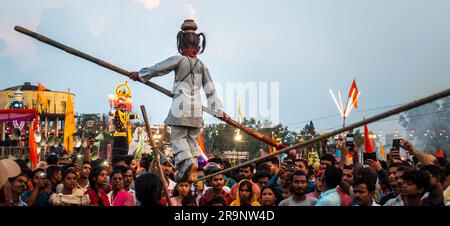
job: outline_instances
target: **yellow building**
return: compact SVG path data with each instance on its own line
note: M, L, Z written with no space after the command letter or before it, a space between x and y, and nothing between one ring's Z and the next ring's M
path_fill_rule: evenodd
M43 97L49 100L49 109L45 110L40 114L40 118L42 127L46 130L45 133L50 132L58 134L63 134L63 123L65 115L65 111L67 98L67 92L55 91L47 90L49 91L43 91ZM36 98L38 90L38 86L32 84L26 81L23 85L13 86L0 91L0 109L9 109L12 102L12 98L17 90L20 90L24 96L23 103L26 109L37 109L37 103ZM72 92L71 97L74 105L75 103L75 96Z

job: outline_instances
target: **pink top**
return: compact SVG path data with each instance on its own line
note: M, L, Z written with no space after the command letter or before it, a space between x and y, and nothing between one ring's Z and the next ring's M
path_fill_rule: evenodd
M113 192L111 195L111 202L113 205L114 206L135 206L135 204L133 194L123 189L119 191L115 197Z

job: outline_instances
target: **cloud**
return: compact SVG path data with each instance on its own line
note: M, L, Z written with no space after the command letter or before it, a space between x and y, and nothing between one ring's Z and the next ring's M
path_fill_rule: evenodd
M144 6L146 9L151 10L152 10L159 6L160 2L160 0L133 0L133 2L135 2Z
M41 19L42 13L45 9L59 7L62 5L62 1L58 0L51 0L43 2L34 3L26 0L18 0L13 2L9 1L3 5L0 9L0 38L4 40L6 46L3 51L0 52L0 58L6 57L10 57L14 63L18 65L21 70L26 71L36 67L37 63L36 54L36 49L32 39L24 36L14 30L14 25L20 25L32 30L35 30L39 24Z
M68 7L74 15L72 15L88 26L89 31L94 37L98 37L112 20L117 16L119 12L119 8L120 0L99 0L95 1L91 1L87 4L81 4L77 1L69 1Z

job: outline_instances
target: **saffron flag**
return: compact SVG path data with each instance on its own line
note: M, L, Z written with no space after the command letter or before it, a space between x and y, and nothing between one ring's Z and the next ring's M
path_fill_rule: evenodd
M352 100L352 103L355 109L359 108L358 107L357 97L359 92L357 87L355 79L354 79L352 83L351 88L349 92L348 97L349 99L351 96Z
M368 124L364 125L364 132L365 136L364 134L365 142L364 141L365 145L365 150L363 150L367 153L373 153L374 151L374 147L371 139L370 136L369 130L367 125Z
M385 153L384 148L381 142L380 143L380 156L382 160L386 161L386 154Z
M43 95L43 91L47 91L48 89L42 85L42 84L38 82L38 91L36 96L37 106L38 112L41 113L44 109L47 110L48 110L49 106L49 100L44 97Z
M30 147L29 153L32 166L33 171L35 169L37 164L38 164L38 160L37 147L35 140L34 131L35 127L34 125L30 125L29 134L29 149Z
M199 145L204 155L205 154L206 156L206 150L204 144L203 136L201 132L199 134Z
M445 158L444 154L442 150L443 149L439 149L436 155L436 158Z
M346 165L351 165L353 160L353 156L349 153L347 153L345 157L346 159Z
M70 93L70 89L69 88L67 95L67 99L65 112L64 133L64 146L66 150L69 154L73 153L74 144L73 146L73 134L75 133L76 127L74 117L74 112L73 105Z

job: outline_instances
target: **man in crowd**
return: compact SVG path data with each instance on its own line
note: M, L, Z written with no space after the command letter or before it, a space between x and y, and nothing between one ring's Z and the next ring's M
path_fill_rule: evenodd
M401 166L399 167L398 167L396 172L395 175L395 182L396 180L394 187L395 187L395 191L394 191L397 196L394 198L387 200L386 203L382 206L404 206L404 201L405 197L403 196L401 192L404 181L402 178L403 174L407 171L413 170L412 169L406 166Z
M29 206L46 206L48 203L51 193L51 185L45 174L44 170L40 168L38 168L32 172L32 180L33 190L29 191L25 191L21 196L22 201L26 202L28 207Z
M342 178L342 170L332 165L325 164L325 165L329 165L325 168L324 174L323 174L321 179L323 190L322 194L320 195L318 200L315 206L341 206L341 199L339 195L336 190L336 188L339 184Z
M62 179L61 169L57 166L53 165L51 165L47 168L46 173L46 175L48 179L51 183L51 189L53 193L57 193L56 192L57 185L61 183Z
M313 206L317 203L317 199L314 198L306 195L306 191L308 186L307 180L308 181L306 173L303 171L296 171L295 173L291 175L291 191L293 195L290 197L282 201L279 205L280 206Z
M223 188L225 183L223 174L219 174L208 179L208 183L212 187L205 190L204 193L200 199L199 204L201 206L205 206L215 197L221 197L225 202L226 206L227 206L232 202L230 194L226 192ZM209 170L207 175L210 175L218 172L222 170L219 168Z
M372 183L368 180L364 178L361 178L354 181L353 186L353 205L356 206L380 206L373 200L373 196L375 191L375 184Z
M18 176L11 178L8 179L10 183L9 191L8 193L10 194L9 201L9 205L12 206L27 206L27 204L26 203L22 201L21 196L23 193L27 188L28 177L25 174L21 173Z

